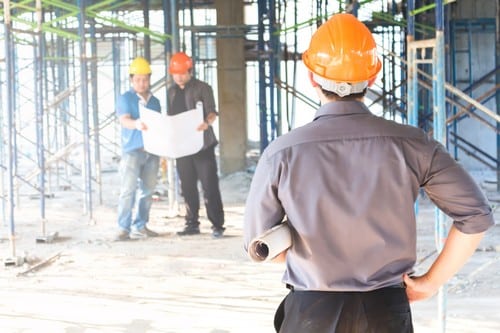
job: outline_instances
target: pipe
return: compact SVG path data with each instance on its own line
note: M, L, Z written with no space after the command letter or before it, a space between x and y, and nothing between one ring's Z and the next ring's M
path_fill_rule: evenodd
M407 102L408 123L413 126L418 127L418 83L417 66L415 62L416 58L416 48L409 45L415 45L415 17L410 14L414 8L415 4L415 0L408 0L408 21L407 48L408 48L407 53L408 60L407 67L408 67Z
M436 3L436 44L433 54L433 103L434 113L433 124L434 128L433 133L434 138L445 146L447 145L446 126L445 80L445 52L444 29L444 15L443 0L438 0ZM435 217L436 235L436 245L438 252L442 251L447 235L446 215L436 207ZM447 284L444 284L439 290L437 295L438 301L438 313L439 331L444 333L446 330L446 320Z
M14 142L13 138L15 134L14 129L15 98L14 83L15 78L14 63L15 59L14 54L14 46L12 40L12 24L10 16L10 5L9 0L4 0L4 30L5 60L7 76L6 75L7 89L7 125L7 141L8 157L7 166L8 188L8 211L9 233L10 249L12 258L16 257L15 236L14 201Z
M44 54L43 50L44 42L41 27L43 22L42 7L41 0L36 0L37 19L38 23L37 27L36 36L38 41L35 47L35 94L36 98L35 102L36 114L36 139L37 154L39 173L38 177L40 198L41 233L44 237L46 233L45 226L45 183L46 185L45 178L46 173L45 166L44 141L44 127L43 118L44 114L43 105L44 101L43 58Z
M90 153L90 143L89 116L88 93L88 75L86 49L85 26L86 19L85 12L85 0L78 0L80 10L78 18L79 18L79 24L78 28L80 39L80 69L81 91L82 132L83 138L83 161L82 165L84 186L85 190L84 199L84 213L88 213L90 221L93 221L92 210L91 162Z

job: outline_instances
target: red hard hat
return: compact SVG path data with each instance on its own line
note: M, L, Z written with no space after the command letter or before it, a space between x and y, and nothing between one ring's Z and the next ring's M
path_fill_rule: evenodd
M183 52L179 52L174 54L171 58L169 66L169 73L172 74L186 74L191 68L192 70L193 64L192 59Z

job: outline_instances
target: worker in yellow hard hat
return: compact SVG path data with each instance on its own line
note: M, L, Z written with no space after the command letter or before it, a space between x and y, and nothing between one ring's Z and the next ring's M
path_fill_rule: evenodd
M121 137L122 155L119 168L121 180L121 186L118 204L118 231L116 237L118 241L159 236L158 234L147 227L151 205L153 201L152 197L156 186L159 167L159 157L145 151L142 132L147 130L147 125L141 120L139 107L140 105L152 111L161 112L160 101L150 91L151 68L149 62L142 57L136 57L129 66L129 76L131 88L120 96L116 102L116 111L121 127Z
M260 156L247 198L244 219L244 245L251 255L256 240L286 218L292 239L289 247L282 249L282 239L267 243L269 253L279 253L273 260L286 263L282 282L291 290L276 311L274 323L277 332L326 333L364 332L405 333L414 332L409 302L430 298L466 261L474 252L487 229L494 225L493 214L488 201L475 181L448 153L445 147L417 128L398 123L373 115L364 103L364 95L382 68L374 39L368 28L351 14L335 14L315 31L302 59L321 104L312 122L289 132L273 141ZM416 221L414 205L421 188L435 204L453 220L444 248L427 271L420 276L411 276L416 260Z
M174 82L168 89L168 96L169 104L167 109L168 115L174 115L195 109L199 106L202 108L202 119L198 124L194 124L198 131L203 131L204 136L202 148L196 153L176 158L176 166L180 181L181 190L186 208L185 223L184 229L176 233L181 236L200 234L199 220L200 196L198 189L198 181L200 181L202 188L207 217L212 225L212 238L222 238L225 230L223 205L219 185L215 148L218 143L212 125L216 119L218 114L212 89L210 85L193 77L193 61L185 52L179 52L172 55L168 70ZM181 135L178 140L184 140Z

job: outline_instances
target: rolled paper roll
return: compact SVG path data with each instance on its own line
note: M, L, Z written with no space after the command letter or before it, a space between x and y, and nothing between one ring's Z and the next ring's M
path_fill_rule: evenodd
M249 245L248 252L251 259L256 262L268 261L274 258L292 245L292 238L290 230L287 223L284 222L268 230L261 235L253 239Z

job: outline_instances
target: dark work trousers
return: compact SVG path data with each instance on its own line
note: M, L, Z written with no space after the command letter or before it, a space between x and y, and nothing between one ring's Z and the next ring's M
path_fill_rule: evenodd
M199 217L200 199L198 188L198 180L201 182L207 215L209 220L215 229L219 229L223 227L224 221L224 214L219 185L214 147L209 147L195 154L176 159L176 164L181 186L182 195L183 195L186 207L186 225L190 227L198 227L199 223Z
M404 287L388 287L368 292L333 292L311 291L291 291L284 299L276 311L274 322L276 332L285 333L413 333L413 328L410 307Z

